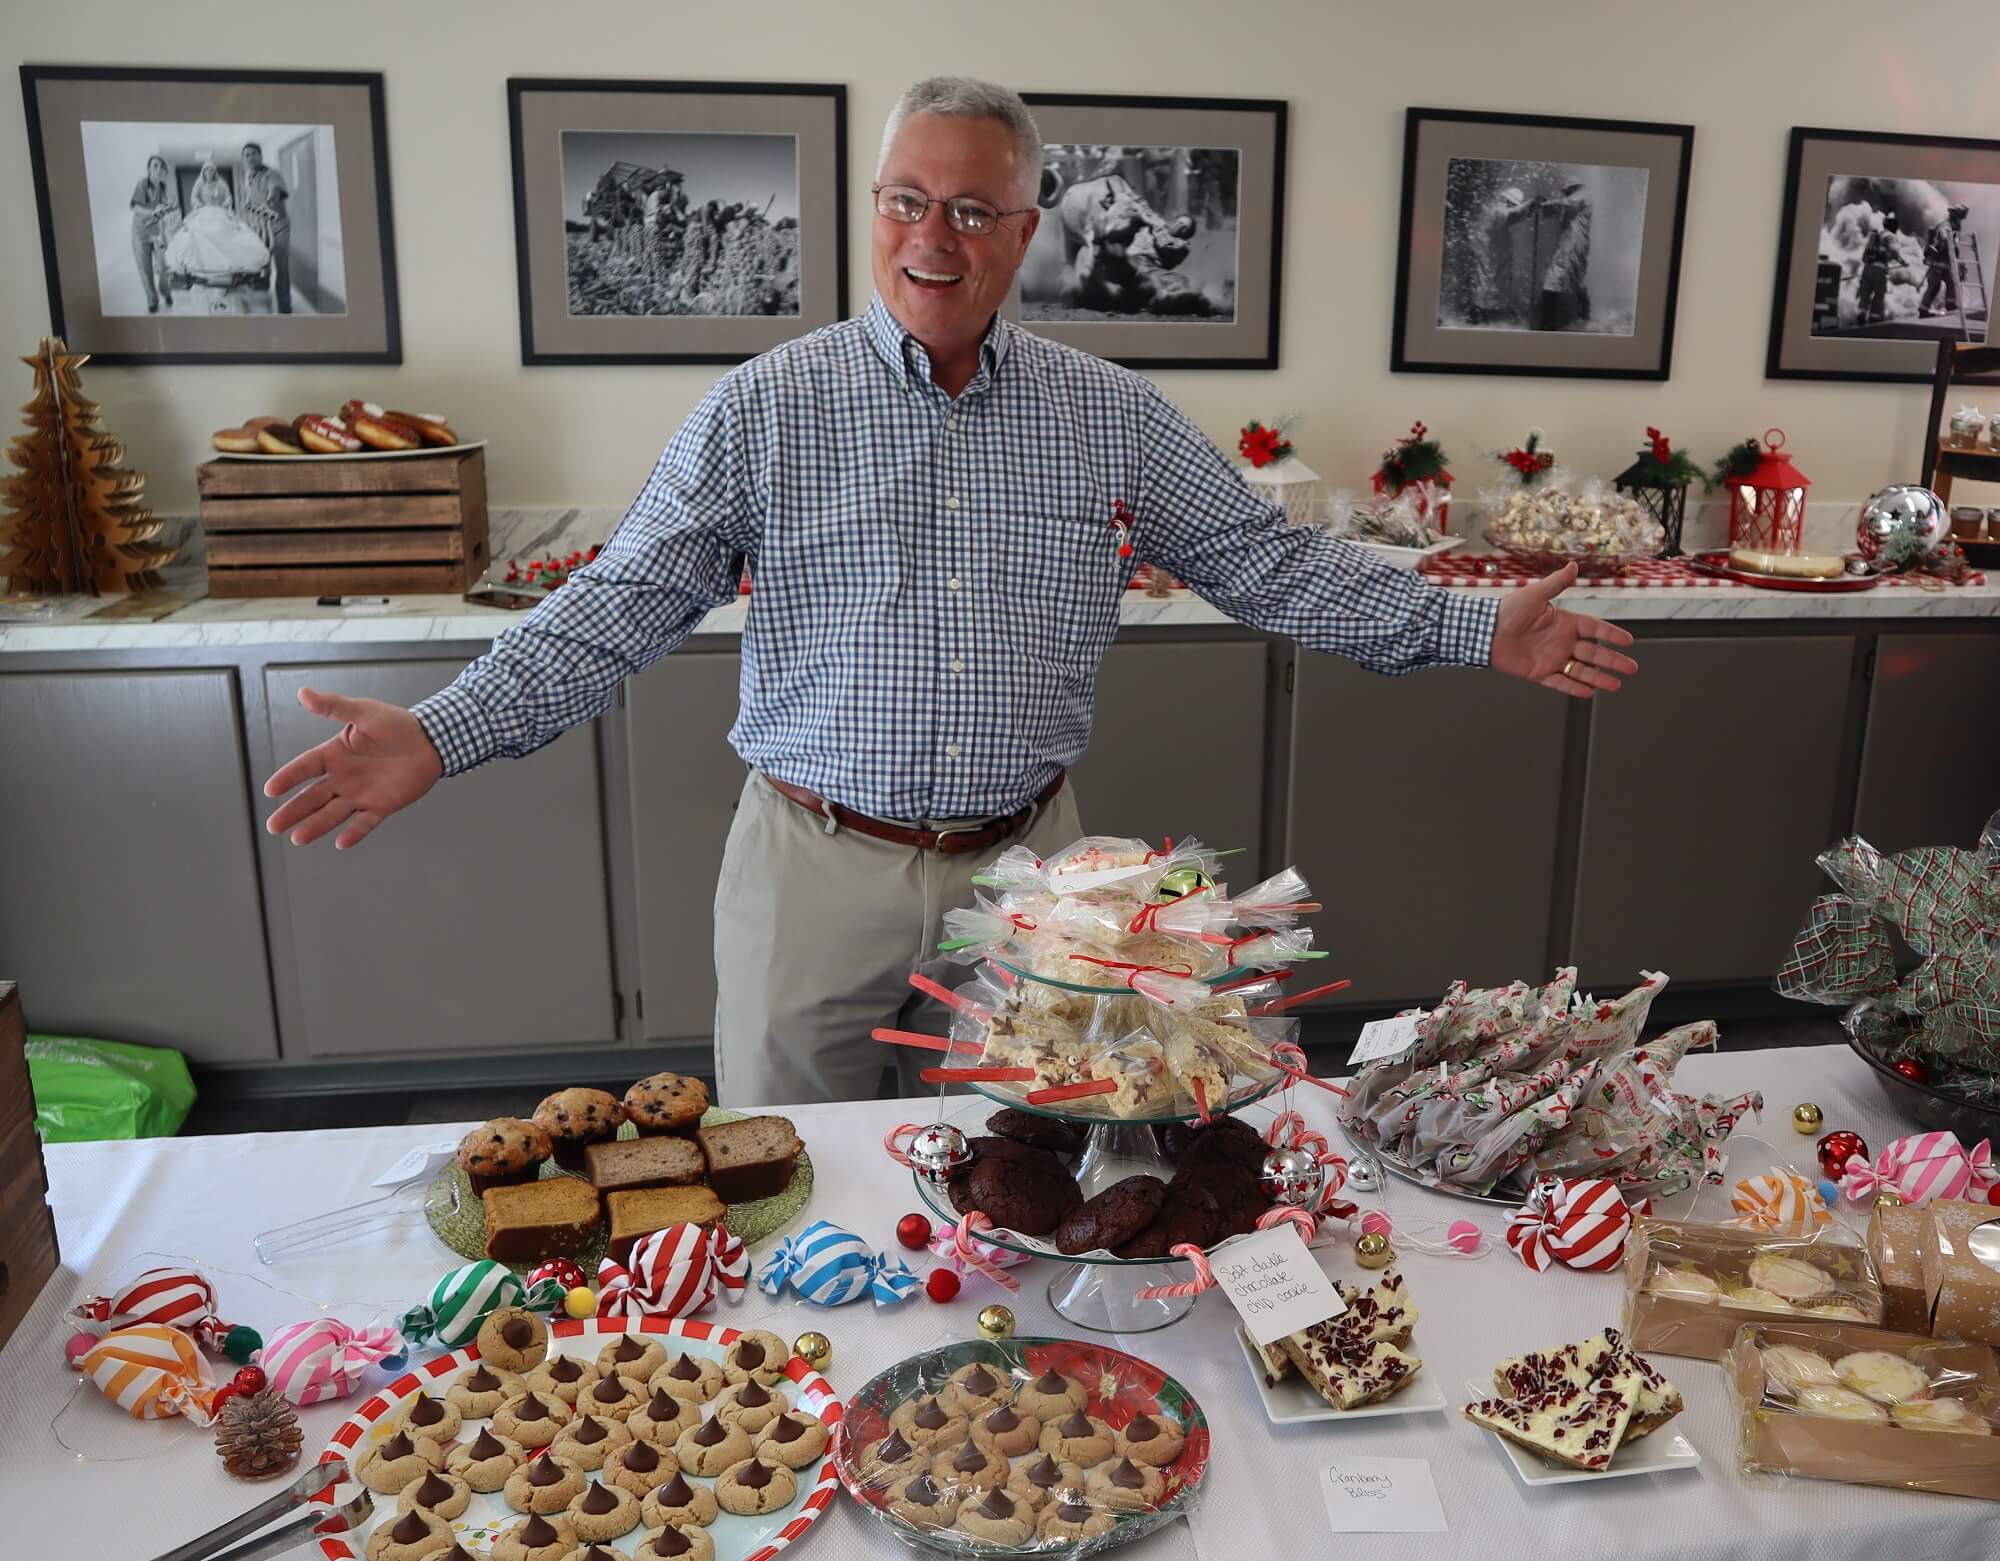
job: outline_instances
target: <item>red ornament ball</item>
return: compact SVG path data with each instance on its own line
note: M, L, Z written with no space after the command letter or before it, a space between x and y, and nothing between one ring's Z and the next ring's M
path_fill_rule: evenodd
M1929 1070L1924 1062L1914 1057L1905 1057L1892 1062L1892 1070L1908 1081L1920 1085L1926 1085L1929 1081Z
M588 1283L588 1278L579 1264L569 1258L559 1257L545 1261L530 1270L527 1276L527 1282L531 1287L544 1279L553 1278L559 1283L565 1293Z
M265 1373L256 1366L246 1366L239 1370L231 1379L231 1387L248 1397L264 1391L268 1385Z
M909 1250L922 1250L932 1236L932 1224L923 1214L913 1212L901 1217L896 1228L896 1237L899 1243Z
M1988 1189L1987 1200L1990 1205L2000 1205L2000 1182Z
M1868 1149L1861 1136L1847 1129L1825 1134L1818 1142L1817 1150L1818 1162L1823 1176L1836 1182L1840 1180L1849 1159L1855 1156L1867 1159Z
M936 1268L927 1276L925 1288L929 1298L935 1302L948 1302L959 1294L961 1283L959 1276L948 1268Z

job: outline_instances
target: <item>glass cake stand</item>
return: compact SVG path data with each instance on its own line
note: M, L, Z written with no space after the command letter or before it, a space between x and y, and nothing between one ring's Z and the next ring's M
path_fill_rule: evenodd
M1076 1328L1103 1333L1139 1333L1163 1328L1181 1319L1194 1307L1194 1296L1143 1297L1141 1290L1183 1282L1192 1276L1186 1259L1124 1259L1105 1252L1076 1255L1059 1253L1052 1241L998 1230L978 1238L1012 1252L1053 1259L1062 1265L1046 1286L1047 1299L1057 1315ZM1085 1199L1130 1176L1149 1174L1170 1183L1175 1169L1161 1151L1154 1127L1197 1120L1193 1111L1135 1119L1079 1115L1056 1106L1032 1106L988 1083L972 1085L986 1100L967 1104L949 1118L969 1139L978 1135L989 1102L1068 1123L1086 1130L1085 1147L1073 1170ZM944 1188L913 1172L915 1187L926 1208L947 1225L955 1225L960 1217ZM1233 1092L1226 1108L1231 1111L1264 1099L1284 1081L1281 1074Z

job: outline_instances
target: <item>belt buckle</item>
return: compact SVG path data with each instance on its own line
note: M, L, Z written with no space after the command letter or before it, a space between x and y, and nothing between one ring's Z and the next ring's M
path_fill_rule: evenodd
M944 844L945 840L953 836L983 834L993 827L994 821L991 820L977 824L971 824L930 831L935 837L934 850L939 854L959 854L947 852Z

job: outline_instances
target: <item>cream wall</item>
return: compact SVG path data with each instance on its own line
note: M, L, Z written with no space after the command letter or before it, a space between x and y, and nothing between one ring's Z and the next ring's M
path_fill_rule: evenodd
M1765 382L1763 368L1788 127L1798 124L1958 135L2000 135L2000 64L1989 11L1927 0L1887 7L1874 0L1686 0L1676 7L1570 0L1223 3L1171 0L963 5L946 0L576 1L354 0L332 7L86 0L40 5L6 0L8 62L379 69L385 78L405 361L400 368L286 366L86 370L88 383L163 513L193 509L193 469L213 428L252 415L332 406L352 395L448 411L459 428L488 436L491 495L498 504L623 506L716 370L696 367L523 368L520 364L504 80L510 75L813 80L849 87L851 310L868 301L868 184L882 121L901 87L931 72L982 73L1023 89L1281 97L1291 102L1282 349L1277 373L1162 373L1158 380L1226 448L1244 420L1299 412L1299 453L1326 475L1360 486L1383 444L1420 415L1445 441L1461 474L1497 470L1474 458L1540 425L1568 464L1608 474L1624 464L1651 422L1706 459L1743 434L1782 424L1818 499L1850 501L1916 471L1927 393L1920 387ZM1665 385L1397 374L1387 370L1404 107L1411 104L1694 122L1697 132L1672 379ZM27 399L27 372L11 363L49 326L18 85L0 121L0 188L16 218L0 228L0 406Z

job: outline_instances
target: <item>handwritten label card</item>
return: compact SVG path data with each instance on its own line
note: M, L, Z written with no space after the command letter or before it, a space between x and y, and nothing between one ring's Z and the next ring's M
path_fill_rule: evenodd
M1448 1532L1448 1528L1428 1459L1356 1456L1339 1459L1321 1470L1320 1481L1332 1529L1337 1533Z
M1342 1313L1346 1307L1335 1287L1308 1250L1297 1226L1289 1222L1230 1241L1211 1254L1211 1265L1219 1285L1239 1313L1252 1339L1261 1346Z
M1362 1029L1358 1043L1348 1060L1351 1065L1399 1056L1410 1048L1417 1038L1417 1025L1424 1014L1411 1014L1367 1023Z

